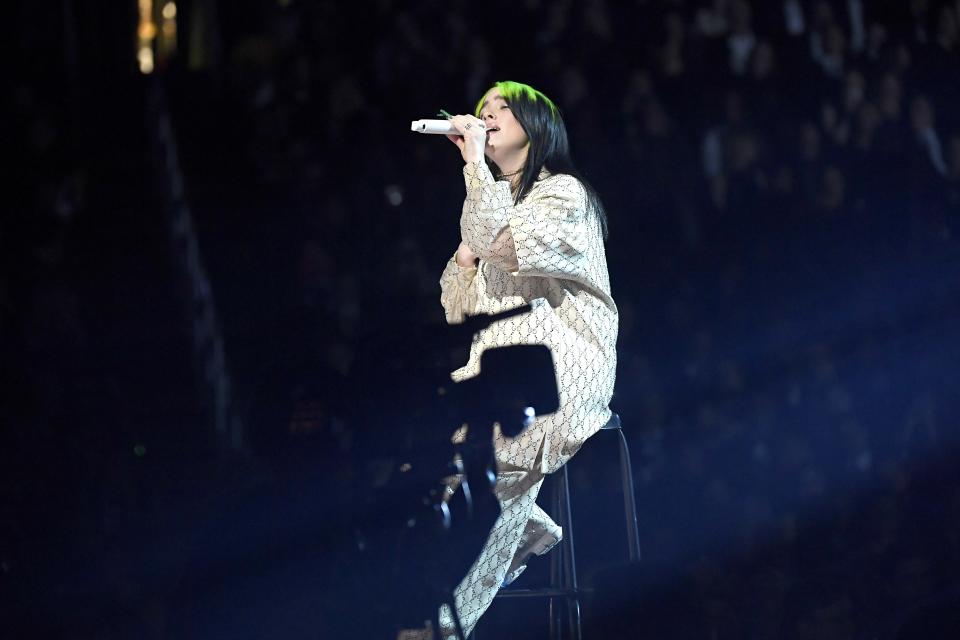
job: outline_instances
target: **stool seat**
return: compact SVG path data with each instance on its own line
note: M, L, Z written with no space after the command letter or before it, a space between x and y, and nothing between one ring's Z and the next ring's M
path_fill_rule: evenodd
M506 588L499 591L497 597L504 599L509 599L539 597L567 597L586 592L583 588L576 589L552 588L526 588L522 589L516 588Z
M601 428L601 430L622 430L622 426L620 418L618 414L612 413L610 418Z
M561 524L563 536L551 558L550 585L542 588L503 588L496 594L495 599L535 598L548 598L550 613L550 640L561 640L564 636L576 640L581 640L581 626L580 605L581 597L590 590L580 587L577 579L574 534L571 510L568 465L564 466L553 475L553 490L551 516ZM600 431L615 431L618 435L620 469L629 558L631 562L640 561L640 549L632 469L627 442L619 415L614 412ZM561 604L565 606L567 617L567 634L563 633ZM480 640L475 630L471 636L472 640Z

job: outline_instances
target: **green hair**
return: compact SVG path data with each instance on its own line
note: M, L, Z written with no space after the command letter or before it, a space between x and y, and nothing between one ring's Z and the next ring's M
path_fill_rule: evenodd
M507 102L512 102L521 96L528 101L535 103L541 100L547 105L554 118L559 115L559 111L555 103L544 94L538 90L526 84L512 81L501 81L495 83L478 101L475 107L474 115L480 117L485 96L494 88L499 89L501 96L507 100Z

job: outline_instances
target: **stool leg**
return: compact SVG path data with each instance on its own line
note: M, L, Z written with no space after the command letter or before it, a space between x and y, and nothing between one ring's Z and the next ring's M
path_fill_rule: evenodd
M633 483L633 477L627 441L622 429L617 429L620 439L620 454L621 472L623 489L624 509L628 542L629 557L631 562L639 561L641 556L637 519L637 511Z
M562 489L563 502L561 511L564 524L564 537L567 541L566 549L564 587L574 591L574 595L568 599L568 621L570 632L570 637L576 640L581 640L581 626L578 590L579 586L576 569L575 545L568 471L566 464L562 469Z
M555 588L560 588L565 584L564 567L564 558L568 542L567 524L563 512L563 493L564 487L562 481L563 476L559 473L555 473L553 480L552 494L551 498L553 503L552 513L557 514L560 524L563 529L563 538L558 548L551 556L550 587ZM560 640L562 633L561 623L562 617L561 604L557 597L549 597L549 639L554 640ZM564 466L563 471L567 471Z

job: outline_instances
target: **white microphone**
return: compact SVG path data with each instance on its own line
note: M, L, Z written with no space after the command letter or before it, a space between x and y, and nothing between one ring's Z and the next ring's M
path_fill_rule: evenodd
M447 134L460 135L449 120L440 120L422 119L411 122L411 131L427 134L436 134L445 135Z

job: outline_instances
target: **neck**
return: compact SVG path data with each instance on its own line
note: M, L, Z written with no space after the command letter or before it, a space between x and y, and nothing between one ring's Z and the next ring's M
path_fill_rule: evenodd
M527 149L525 146L520 153L517 153L505 158L496 158L494 159L504 178L508 178L514 184L518 183L523 171L527 158Z
M509 181L512 191L516 192L519 187L523 173L523 167L521 167L512 172L501 172L501 179Z
M509 179L512 181L518 181L523 172L524 166L523 162L517 163L498 163L497 164L501 171L502 177Z

